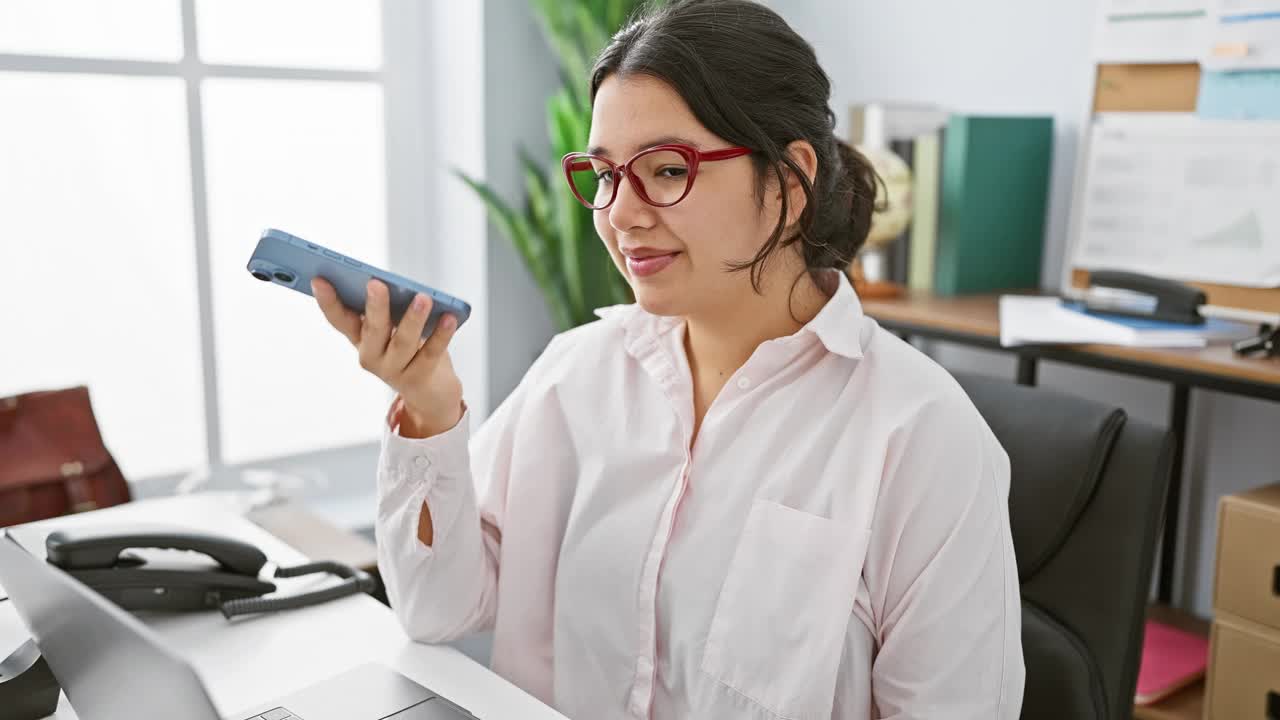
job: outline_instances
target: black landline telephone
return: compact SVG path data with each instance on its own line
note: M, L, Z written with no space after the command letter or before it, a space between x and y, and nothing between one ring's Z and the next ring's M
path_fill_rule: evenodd
M51 532L45 540L47 560L126 610L171 611L218 609L228 619L238 615L269 612L307 606L362 592L373 592L378 582L367 573L334 562L317 562L265 572L268 564L265 554L250 544L213 535L196 533L179 526L88 527ZM50 716L56 709L61 687L31 639L6 658L0 655L0 720L29 720ZM328 571L342 579L339 583L309 592L279 597L264 597L278 588L270 579L293 577ZM158 553L154 550L179 551Z
M131 528L91 527L50 532L45 542L48 561L127 610L174 611L217 609L228 619L238 615L268 612L303 607L362 592L374 592L377 581L367 573L334 562L316 562L264 572L268 563L265 554L253 545L215 535L196 533L181 527L156 526ZM301 594L278 597L262 597L278 589L270 579L295 577L322 572L332 573L342 579L339 583ZM145 552L149 548L184 552L154 554L146 559L131 549Z

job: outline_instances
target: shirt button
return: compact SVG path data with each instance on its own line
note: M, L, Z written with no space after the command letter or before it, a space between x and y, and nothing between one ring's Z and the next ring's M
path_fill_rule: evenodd
M743 390L750 388L751 384L751 380L747 377L740 377L737 382L738 387Z
M430 462L426 457L420 456L414 458L414 465L420 469L424 469L429 466Z

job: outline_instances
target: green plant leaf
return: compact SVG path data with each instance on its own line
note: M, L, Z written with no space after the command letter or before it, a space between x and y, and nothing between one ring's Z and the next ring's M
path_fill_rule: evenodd
M557 57L564 86L546 101L546 114L551 156L543 163L521 148L520 154L525 196L523 212L518 212L486 185L455 170L455 174L480 196L493 223L511 242L542 293L558 327L563 330L592 321L594 308L633 301L632 292L595 232L591 212L576 200L563 179L558 159L566 153L584 150L589 137L591 109L588 93L589 72L596 56L641 4L635 0L530 0L546 42Z
M535 249L530 235L519 228L516 221L517 216L513 209L487 185L459 171L454 174L475 191L485 204L489 217L508 238L521 256L539 284L543 285L545 281L550 279L550 270L540 252Z
M586 303L583 290L583 268L579 251L583 241L584 226L581 205L567 188L562 186L554 195L554 211L559 251L560 268L565 278L567 292L576 315ZM580 138L582 122L567 91L561 91L549 100L550 115L549 126L556 152L572 152L568 149L585 145L585 137Z
M626 304L634 301L630 287L601 243L602 251L602 258L597 267L597 271L604 280L604 287L602 291L602 304L607 305Z
M530 217L537 232L544 237L550 237L555 230L554 212L550 194L555 186L554 181L558 179L558 173L552 175L543 171L526 150L520 149L520 158L525 179L525 186Z
M603 50L609 39L609 34L602 26L590 7L580 4L572 5L574 12L574 21L581 46L586 56L593 58Z
M594 56L584 48L575 27L573 18L569 11L574 6L562 0L532 0L539 17L539 24L547 41L559 60L561 78L569 92L580 102L585 102L585 87Z
M587 138L585 133L581 132L580 108L576 107L567 90L562 90L547 100L547 121L553 156L561 156L573 152L584 151ZM589 116L584 120L589 124Z
M481 197L492 220L514 245L540 289L558 325L567 327L573 316L573 307L566 294L560 277L553 267L547 252L546 237L538 235L527 219L518 214L486 184L476 180L455 169L455 174Z
M613 283L615 277L620 277L603 242L594 231L594 227L590 220L591 212L587 211L587 227L591 229L585 234L581 261L584 280L584 293L585 303L583 308L584 316L589 319L596 308L628 301L617 299L616 289Z
M609 28L613 32L620 30L623 24L627 19L626 15L634 6L634 2L626 2L623 0L607 0L603 3L602 16L602 23L605 28Z

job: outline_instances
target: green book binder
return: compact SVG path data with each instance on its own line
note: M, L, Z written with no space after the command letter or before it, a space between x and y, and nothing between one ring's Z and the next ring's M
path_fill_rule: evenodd
M1039 287L1053 138L1052 117L994 117L953 115L947 125L941 163L941 195L935 273L935 294L946 295Z

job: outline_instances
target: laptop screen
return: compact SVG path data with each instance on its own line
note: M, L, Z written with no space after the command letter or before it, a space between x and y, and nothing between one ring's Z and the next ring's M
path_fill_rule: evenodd
M81 720L135 720L141 717L167 717L195 720L215 720L219 717L198 676L190 665L165 647L150 628L59 569L30 554L6 531L0 538L0 582Z

